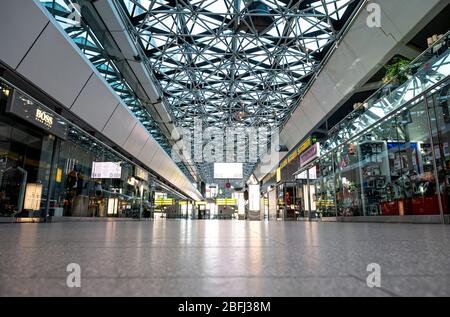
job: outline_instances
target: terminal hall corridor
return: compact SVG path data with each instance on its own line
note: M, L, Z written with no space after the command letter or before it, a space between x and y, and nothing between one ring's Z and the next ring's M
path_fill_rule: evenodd
M232 296L237 297L276 296L450 296L450 231L448 226L436 225L292 222L195 221L187 220L126 221L73 221L44 224L0 224L0 296ZM69 288L66 283L68 275L67 266L72 263L78 264L81 269L80 288ZM370 273L366 269L373 262L381 267L381 287L369 288L367 282Z

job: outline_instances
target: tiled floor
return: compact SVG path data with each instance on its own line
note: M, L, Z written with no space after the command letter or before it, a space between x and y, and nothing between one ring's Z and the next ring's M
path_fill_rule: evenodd
M160 221L136 222L70 222L46 224L0 224L0 296L38 295L75 296L341 296L450 296L450 226L438 225L273 222L268 223L237 221ZM68 288L66 284L68 263L78 263L81 267L81 288ZM381 288L368 288L366 281L368 274L367 265L371 263L378 263L381 267Z

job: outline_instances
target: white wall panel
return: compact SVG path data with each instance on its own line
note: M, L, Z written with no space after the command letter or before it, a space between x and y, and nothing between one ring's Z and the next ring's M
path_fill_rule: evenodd
M132 131L137 123L136 119L121 103L116 109L108 122L103 130L103 134L113 141L117 144L123 147L124 144L130 135Z
M124 149L134 156L134 157L138 157L147 142L147 141L150 136L148 132L142 124L138 123L134 127L132 132L127 140L124 145Z
M55 25L49 24L45 30L28 53L17 69L18 72L67 107L71 106L87 81L93 72L92 68L80 54L78 49L71 41L67 39Z
M149 166L152 166L152 160L159 147L159 146L155 140L151 136L140 153L138 157L138 159Z
M339 78L332 77L327 70L322 71L320 75L317 80L317 85L313 85L310 91L315 97L318 102L318 106L323 113L327 113L330 111L329 107L330 104L334 104L336 100L341 100L345 95L340 88L342 87L339 82Z
M0 49L0 59L11 67L15 69L44 28L49 21L43 11L37 6L28 4L30 0L2 0L0 10L0 38L1 42Z
M299 133L297 136L297 137L304 136L309 132L309 127L306 123L305 125L305 115L301 107L299 107L295 113L292 116L290 120L291 121L296 125L299 132Z
M430 11L434 9L435 6L442 8L450 3L448 0L394 0L396 1L388 0L384 0L382 1L378 0L381 5L381 8L383 12L382 17L382 22L383 28L385 23L390 23L394 24L396 28L389 29L389 32L396 36L397 40L402 40L401 36L404 36L412 30L414 26L421 23L424 18L424 16L429 15ZM429 16L430 21L434 16ZM428 23L429 21L424 22Z
M328 114L319 106L319 102L317 99L312 93L308 93L303 101L300 106L303 114L303 118L302 123L307 130L309 131Z
M160 173L162 176L167 178L172 176L173 174L173 170L177 168L178 168L174 163L170 157L163 151L162 163L159 168Z
M117 96L102 79L94 74L89 80L71 108L71 111L92 126L102 131L116 109L120 102Z
M159 173L160 167L161 166L163 162L164 154L162 148L159 147L156 152L152 159L151 164L151 165L153 169L156 173Z

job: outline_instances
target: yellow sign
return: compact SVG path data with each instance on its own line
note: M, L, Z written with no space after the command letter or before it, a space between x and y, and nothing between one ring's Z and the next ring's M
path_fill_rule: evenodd
M279 181L280 183L282 179L281 172L281 168L278 168L276 171L276 180L277 184Z
M219 206L236 206L237 204L237 200L232 198L227 198L223 199L216 199L216 205Z
M298 155L298 151L294 151L288 158L288 161L289 163L293 161Z
M55 181L58 183L61 183L62 179L62 170L61 168L57 168L56 177Z
M285 160L280 164L280 168L283 169L285 166L286 168L286 166L288 163L287 159Z
M155 201L155 205L160 206L170 206L174 205L174 199L172 198L156 198Z
M196 204L194 205L199 205L197 206L202 205L207 205L207 202L203 201L198 201L194 203Z
M303 153L305 151L310 147L312 146L312 141L311 137L307 137L309 138L301 144L297 151L298 156L299 155Z

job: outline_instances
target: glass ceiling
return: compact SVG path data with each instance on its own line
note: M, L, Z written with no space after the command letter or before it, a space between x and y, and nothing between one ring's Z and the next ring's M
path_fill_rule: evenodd
M202 119L204 128L211 126L264 126L277 127L284 123L326 54L338 38L342 29L360 2L356 0L265 0L267 13L248 11L254 1L230 0L117 0L127 14L141 45L145 52L162 89L166 103L180 126L191 128L195 117ZM270 17L273 21L262 30L257 28L255 19L262 16ZM198 168L205 180L210 182L211 166L199 164ZM253 165L247 163L246 173L251 174Z
M163 100L179 126L192 128L195 117L202 120L204 128L214 126L222 128L226 126L263 127L276 128L284 123L324 58L339 36L347 21L358 6L361 0L265 0L265 12L249 10L256 1L229 0L113 0L125 12L138 43L145 52L146 59L164 95ZM170 154L171 146L132 89L123 78L108 54L84 20L80 27L68 18L77 0L41 0L78 46L110 84L116 92L166 151ZM196 164L201 180L212 182L212 164ZM245 179L253 172L255 163L246 163L244 167ZM271 20L262 30L257 26L258 18ZM178 163L179 167L192 180L191 176L185 165Z

